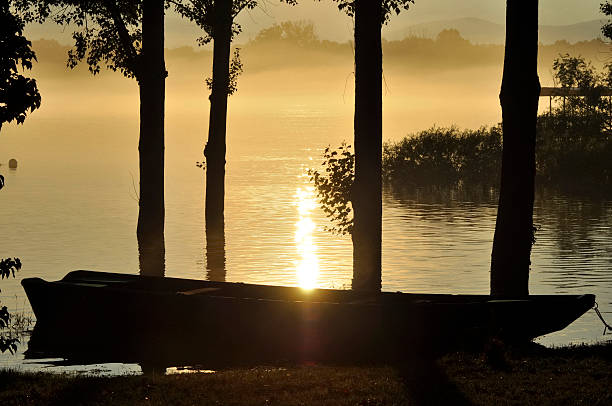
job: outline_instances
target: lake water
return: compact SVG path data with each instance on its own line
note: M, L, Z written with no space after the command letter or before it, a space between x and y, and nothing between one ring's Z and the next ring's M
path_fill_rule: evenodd
M166 276L193 278L223 277L227 280L306 287L343 288L351 285L352 246L349 237L335 236L324 230L327 223L304 171L319 164L323 147L352 139L352 106L340 98L272 103L248 95L230 103L226 189L225 272L213 274L207 265L203 210L204 174L194 163L200 160L205 137L207 105L199 94L193 100L168 98L166 184ZM132 91L119 95L123 104L114 110L105 101L87 100L87 108L79 109L79 96L52 93L47 100L49 107L33 115L23 127L4 126L0 140L0 168L7 181L0 195L2 241L0 257L19 256L25 266L16 279L2 280L2 302L14 311L30 311L18 280L36 276L54 281L75 268L128 273L139 273L136 238L138 166L137 155L137 94ZM495 190L481 190L477 193L443 190L434 192L386 189L384 195L383 226L383 289L390 291L487 294L489 289L489 261L495 221L497 198ZM612 198L604 197L573 196L551 191L539 191L536 197L535 223L541 226L533 251L530 292L536 294L571 294L594 293L605 317L612 319ZM567 329L537 340L549 346L604 340L602 324L591 310ZM395 139L404 134L397 130L407 118L397 108L385 114L385 139ZM22 365L22 355L3 356L4 365ZM13 156L19 160L18 170L8 170L6 161ZM79 113L78 119L61 109L65 104ZM87 114L94 110L105 114Z

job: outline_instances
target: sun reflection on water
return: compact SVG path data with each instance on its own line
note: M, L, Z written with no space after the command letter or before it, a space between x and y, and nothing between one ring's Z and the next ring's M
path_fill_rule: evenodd
M296 273L299 286L305 289L312 289L316 286L319 274L319 262L317 252L317 247L313 239L313 233L316 226L311 217L311 212L315 209L316 205L314 187L310 186L304 186L296 189L296 204L298 211L298 221L296 222L295 241L298 254L298 260L296 264Z

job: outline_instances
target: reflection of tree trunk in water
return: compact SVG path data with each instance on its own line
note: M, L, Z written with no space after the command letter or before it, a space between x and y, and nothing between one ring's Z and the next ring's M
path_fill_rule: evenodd
M163 276L165 271L164 224L165 211L164 202L164 106L166 73L164 59L164 0L150 0L143 3L142 18L142 54L140 63L137 68L140 91L140 135L139 146L140 180L139 213L137 231L140 267L141 274Z
M382 66L381 28L382 8L381 0L355 0L355 110L354 117L355 179L351 199L354 212L354 222L352 235L353 245L353 277L352 286L355 290L378 291L381 287L382 200Z
M533 233L533 215L534 193L536 125L540 87L537 71L538 31L538 1L524 2L516 0L507 0L506 40L504 65L500 99L502 110L503 149L500 193L492 253L491 268L491 295L506 297L528 296L528 285L530 261Z
M225 251L225 241L224 226L222 223L221 227L206 227L206 262L207 274L206 279L210 281L215 281L224 282L226 278L226 270L225 266L226 262Z

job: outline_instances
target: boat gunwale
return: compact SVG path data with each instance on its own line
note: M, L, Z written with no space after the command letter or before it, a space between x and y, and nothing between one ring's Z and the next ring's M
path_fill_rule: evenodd
M68 273L62 279L55 281L50 281L40 278L26 278L21 281L27 284L35 281L39 281L49 284L90 288L105 289L120 292L130 291L159 296L181 296L197 298L211 298L255 300L278 302L313 303L347 305L372 305L377 306L384 305L447 305L470 304L493 305L510 303L548 302L553 301L559 303L571 301L595 301L595 294L545 295L531 295L519 298L504 298L483 294L428 293L392 292L358 292L351 290L319 288L307 290L300 287L258 284L239 282L224 282L172 277L163 277L113 273L83 270L76 270ZM151 289L151 284L156 282L163 284L184 282L232 288L246 291L251 290L259 291L272 290L283 293L299 292L305 295L313 296L317 294L355 296L347 298L341 297L337 300L317 300L265 297L266 292L262 292L258 295L248 296L209 293L185 295L179 289ZM97 284L106 284L102 286L93 286ZM138 283L142 286L133 286Z

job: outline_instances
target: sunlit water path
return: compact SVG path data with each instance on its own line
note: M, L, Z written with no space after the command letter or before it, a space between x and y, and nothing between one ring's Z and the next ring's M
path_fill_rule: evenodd
M16 280L2 281L2 301L12 309L29 311L18 279L37 275L53 281L73 269L90 269L129 273L138 273L136 229L137 140L136 135L137 123L134 119L100 120L73 123L44 117L32 120L22 129L8 128L1 141L0 163L15 155L21 163L15 172L2 167L7 186L0 194L2 242L0 257L20 256L25 266ZM293 105L267 116L243 111L230 114L225 229L225 280L305 287L346 288L351 284L352 246L349 237L335 236L324 230L328 222L316 202L315 193L304 172L319 163L322 150L327 144L337 145L351 134L350 111L330 114L327 109ZM387 188L384 195L383 232L383 289L393 291L447 293L488 293L489 264L498 195L492 189L475 192L394 190ZM533 252L530 286L531 293L595 293L605 315L612 319L612 199L601 197L573 197L553 192L539 192L536 199L535 222L541 226ZM201 159L203 124L190 124L170 116L167 129L166 276L204 279L209 275L203 216L204 175L194 162ZM592 310L569 328L539 340L548 346L602 340L602 326ZM19 355L3 358L7 364L21 363Z

